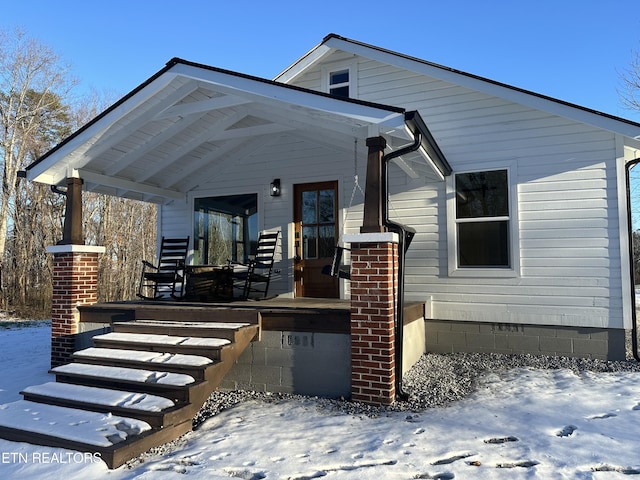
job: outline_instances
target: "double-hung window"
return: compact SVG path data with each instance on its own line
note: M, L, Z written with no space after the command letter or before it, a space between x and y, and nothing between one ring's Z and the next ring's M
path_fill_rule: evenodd
M518 265L516 248L515 219L513 204L513 196L508 169L489 170L460 173L454 175L452 188L454 196L450 204L453 208L453 215L449 214L450 229L454 242L450 244L450 273L454 275L468 275L513 276L517 271Z
M332 64L326 65L322 67L322 87L323 91L335 96L346 98L357 98L357 70L355 61L343 61Z
M330 94L342 97L349 98L350 94L349 84L350 78L350 73L348 68L329 72L329 76L328 80L329 84L329 92Z

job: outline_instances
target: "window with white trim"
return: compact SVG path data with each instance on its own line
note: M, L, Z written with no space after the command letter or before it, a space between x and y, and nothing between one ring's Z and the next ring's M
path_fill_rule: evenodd
M516 248L517 236L513 203L514 189L511 184L509 168L459 173L454 174L452 189L454 194L450 205L454 213L449 215L449 223L453 241L449 246L450 273L454 275L468 275L511 276L517 273L518 265Z
M348 60L322 66L322 90L332 95L347 98L357 98L357 78L356 74L357 70L355 60Z
M329 93L338 96L348 98L350 97L350 73L348 68L329 72L328 84L329 86Z

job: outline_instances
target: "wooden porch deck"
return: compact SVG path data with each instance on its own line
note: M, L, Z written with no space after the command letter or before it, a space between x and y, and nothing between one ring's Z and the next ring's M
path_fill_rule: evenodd
M241 320L254 314L260 317L262 330L307 331L330 333L350 333L350 300L337 299L296 298L275 297L274 298L258 301L206 302L196 302L165 300L141 300L114 302L107 302L78 307L80 314L80 322L87 324L102 324L147 318L166 319L188 319L192 321L206 320L212 317L222 316L229 321Z
M148 318L167 319L187 319L196 321L222 315L229 321L240 320L253 313L260 316L261 328L268 331L309 331L327 333L350 333L350 299L304 298L275 297L270 299L258 301L207 302L196 302L161 300L142 300L100 303L87 306L79 306L81 323L107 323ZM404 324L424 318L424 302L406 302L404 313Z

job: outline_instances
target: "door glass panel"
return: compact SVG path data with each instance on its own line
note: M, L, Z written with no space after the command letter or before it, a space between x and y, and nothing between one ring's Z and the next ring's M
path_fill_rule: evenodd
M315 224L317 220L317 197L315 191L306 191L302 193L302 224Z
M334 221L335 204L334 201L335 194L334 190L319 190L319 223L333 223Z
M318 226L303 226L303 259L313 259L318 258Z
M319 257L324 258L333 256L336 243L335 238L335 225L325 225L319 227L318 254Z

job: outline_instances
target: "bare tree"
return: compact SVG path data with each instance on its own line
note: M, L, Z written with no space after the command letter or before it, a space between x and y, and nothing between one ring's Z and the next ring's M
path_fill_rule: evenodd
M28 37L20 30L0 31L0 160L2 164L2 182L0 190L0 272L4 271L7 260L6 250L8 231L17 226L16 211L12 207L15 201L18 172L37 156L45 151L64 135L64 129L69 127L65 118L67 108L62 100L66 97L74 84L69 78L68 67L62 64L59 58L51 49Z
M635 51L629 66L621 75L622 87L619 93L624 106L631 110L640 111L640 51Z

